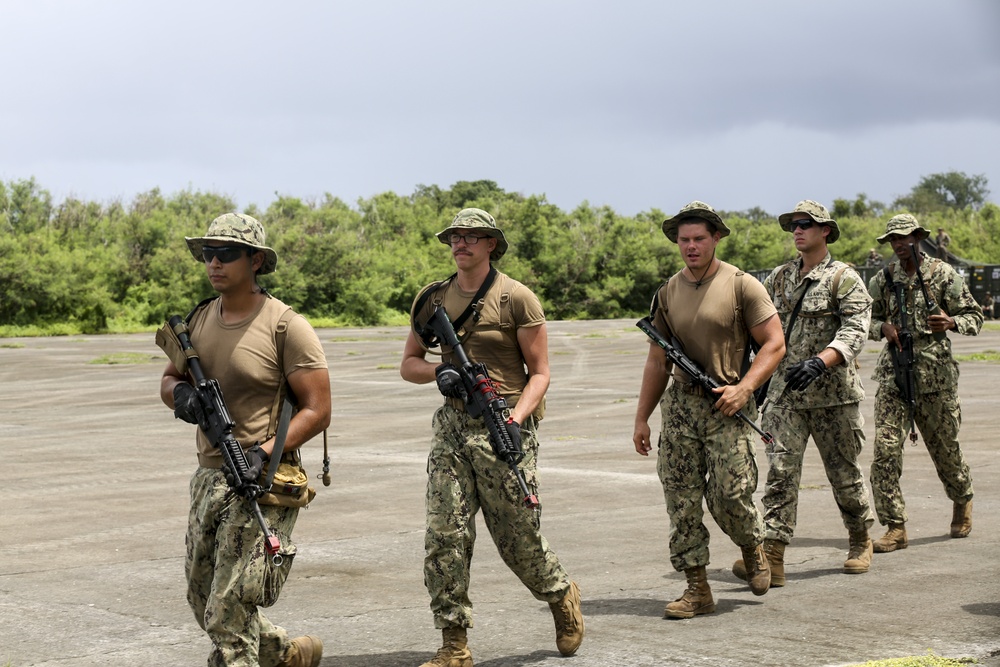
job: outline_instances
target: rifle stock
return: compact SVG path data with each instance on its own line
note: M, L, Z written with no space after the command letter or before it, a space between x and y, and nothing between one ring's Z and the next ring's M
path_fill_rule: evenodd
M654 327L651 320L649 316L639 320L636 324L646 335L662 348L671 362L691 378L693 382L704 390L706 395L714 404L718 399L718 395L711 391L723 385L710 376L681 351L679 347L666 340ZM749 419L741 410L735 413L734 417L743 421L761 436L763 442L767 444L773 443L774 439L773 435L759 427L755 422Z
M207 437L221 453L225 464L234 477L230 485L236 494L247 500L250 510L263 532L265 549L277 566L282 560L279 553L280 541L270 530L262 514L257 499L266 491L253 479L248 479L250 467L244 450L232 434L235 424L224 401L219 383L216 379L207 379L200 364L200 359L191 342L186 324L178 315L169 318L168 323L175 333L187 358L190 375L194 381L197 395L205 414L208 428L204 429Z
M458 370L467 393L466 408L471 417L481 417L487 430L491 446L497 458L506 463L514 475L522 495L524 505L530 509L539 508L538 498L528 487L523 474L518 465L524 456L523 452L513 440L507 430L509 410L505 400L497 391L495 384L489 376L485 364L471 362L464 349L444 308L438 306L424 327L424 331L429 329L439 341L452 348Z

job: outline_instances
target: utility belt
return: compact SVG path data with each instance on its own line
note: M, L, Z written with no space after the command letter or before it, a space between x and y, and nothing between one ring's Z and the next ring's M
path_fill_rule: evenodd
M299 449L289 451L284 451L280 459L280 463L286 463L293 466L297 466L301 465L301 457ZM200 466L213 469L220 469L223 464L223 460L221 456L217 458L210 458L199 453L198 456ZM267 465L264 466L266 471Z
M687 394L699 396L706 396L707 394L706 390L700 385L683 382L674 379L673 386L679 391Z

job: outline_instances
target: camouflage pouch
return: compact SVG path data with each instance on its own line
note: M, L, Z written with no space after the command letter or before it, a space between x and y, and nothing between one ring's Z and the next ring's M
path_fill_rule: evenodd
M155 343L167 356L181 374L186 374L188 365L187 362L187 355L183 350L178 337L174 329L167 322L155 332Z
M307 474L302 466L296 463L290 463L282 460L273 478L270 491L259 497L257 502L261 505L267 505L299 508L308 505L316 495L315 489L309 487Z

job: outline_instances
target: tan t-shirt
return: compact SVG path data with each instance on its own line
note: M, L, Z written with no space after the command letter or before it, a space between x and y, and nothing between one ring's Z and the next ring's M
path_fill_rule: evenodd
M267 297L257 312L237 324L225 324L221 318L221 300L217 299L195 314L189 326L192 344L199 355L205 378L218 380L225 403L235 424L233 435L245 449L266 437L273 404L282 381L282 369L286 375L297 369L324 369L328 367L322 346L314 330L300 314L289 319L284 345L283 364L278 362L275 335L278 320L288 307L279 300ZM198 462L204 467L219 468L222 464L222 456L201 430L197 429Z
M516 336L517 328L539 326L545 323L544 311L536 295L526 286L498 271L494 282L483 298L477 321L472 314L458 333L467 356L474 363L484 363L492 380L497 383L500 392L511 408L516 404L528 380L528 375ZM462 314L476 293L462 291L454 280L430 296L416 317L417 322L426 322L438 303L443 304L452 323ZM454 363L452 351L445 345L442 361ZM541 405L535 416L541 418ZM423 289L418 296L427 290L429 286Z
M669 340L674 336L679 340L685 354L694 361L713 378L724 384L734 384L739 381L750 329L776 314L776 309L760 281L723 261L714 275L698 284L679 272L657 291L658 306L654 315L654 328ZM687 383L691 381L676 367L673 372L676 381Z

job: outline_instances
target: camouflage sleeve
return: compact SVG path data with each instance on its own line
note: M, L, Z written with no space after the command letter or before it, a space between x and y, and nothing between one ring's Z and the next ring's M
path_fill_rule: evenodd
M883 271L878 271L872 277L869 282L868 292L872 300L868 330L868 339L876 341L883 340L882 326L888 319L888 312L887 291L885 287L885 280Z
M984 319L982 308L974 299L965 280L953 270L946 269L941 291L941 309L955 319L957 334L973 336L978 335L983 325Z
M845 364L854 360L861 351L870 333L869 329L872 309L872 300L861 279L855 270L849 268L845 271L836 296L839 307L841 323L832 342L828 346L843 355Z

